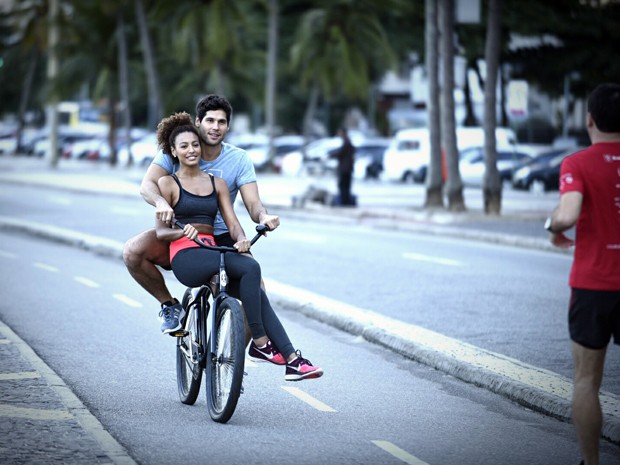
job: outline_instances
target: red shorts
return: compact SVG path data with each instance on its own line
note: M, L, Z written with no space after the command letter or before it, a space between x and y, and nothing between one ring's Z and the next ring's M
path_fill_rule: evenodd
M175 255L181 250L189 248L199 247L199 245L195 242L184 235L183 237L178 239L174 241L170 244L170 261L172 261ZM216 245L213 235L202 234L198 234L197 239L199 240L203 240L209 245Z

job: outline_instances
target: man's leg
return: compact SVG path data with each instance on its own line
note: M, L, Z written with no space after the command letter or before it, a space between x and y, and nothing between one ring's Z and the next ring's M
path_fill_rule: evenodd
M125 244L123 251L123 259L130 274L145 290L158 300L161 305L160 315L163 321L161 331L166 334L173 333L181 328L181 322L183 315L182 307L177 300L173 298L165 283L164 277L157 267L170 268L169 249L169 244L158 240L154 229L150 229L128 240Z
M129 272L134 279L139 284L162 304L174 300L166 286L164 278L157 265L167 268L170 268L169 257L169 244L158 240L154 228L143 232L127 241L124 246L123 253L123 260Z
M597 350L589 349L573 341L572 346L574 365L574 388L572 404L572 415L585 465L599 465L599 442L602 425L602 415L599 397L599 392L602 381L604 362L606 349Z

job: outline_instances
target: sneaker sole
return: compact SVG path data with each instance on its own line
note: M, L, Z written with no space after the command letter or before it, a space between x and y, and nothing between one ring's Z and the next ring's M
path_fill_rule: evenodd
M285 375L285 380L288 381L300 381L306 379L313 379L321 377L324 373L321 369L316 371L310 372L305 374L297 375L299 374L289 375Z
M278 366L282 366L286 365L286 362L280 363L275 362L270 360L267 360L263 358L259 358L249 355L248 354L248 358L252 361L258 363L270 363Z

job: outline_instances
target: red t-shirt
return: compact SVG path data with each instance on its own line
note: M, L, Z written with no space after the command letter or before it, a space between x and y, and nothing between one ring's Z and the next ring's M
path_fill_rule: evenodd
M580 215L576 224L575 247L574 258L569 281L570 287L594 290L620 290L620 142L616 143L597 143L566 158L562 163L560 177L560 194L576 191L584 196Z

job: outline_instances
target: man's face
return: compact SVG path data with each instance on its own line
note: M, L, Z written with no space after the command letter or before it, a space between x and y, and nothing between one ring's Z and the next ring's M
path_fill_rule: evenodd
M202 141L208 146L216 146L222 142L229 128L226 118L226 114L224 110L212 110L207 111L201 122L196 117L196 122Z

